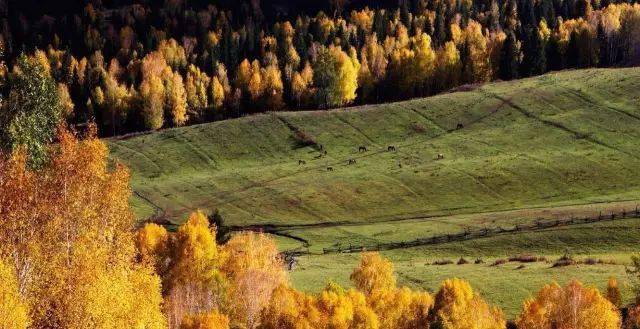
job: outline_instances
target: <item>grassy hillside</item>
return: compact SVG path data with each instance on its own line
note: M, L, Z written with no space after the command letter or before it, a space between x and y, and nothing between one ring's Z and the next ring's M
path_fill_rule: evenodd
M640 197L640 92L640 68L567 71L524 80L490 84L467 91L402 102L329 111L275 113L163 131L126 139L109 140L113 157L129 165L133 172L134 208L141 219L160 212L178 223L193 209L219 209L229 225L275 225L278 232L298 239L279 238L283 248L295 248L306 242L311 253L321 253L322 248L353 244L371 245L407 241L436 234L456 232L468 227L507 226L540 218L551 218L634 208ZM529 265L525 272L485 265L435 266L424 264L442 257L503 257L524 251L555 257L565 251L623 260L633 251L640 235L639 227L633 219L608 223L608 229L598 227L604 223L580 225L469 241L388 251L400 270L403 283L431 288L442 276L463 276L478 284L489 299L504 305L512 316L522 298L551 278L563 280L573 276L602 285L610 274L624 275L623 265L603 265L550 269L548 264ZM345 282L356 255L302 256L300 268L291 274L296 284L316 290L328 276ZM324 146L322 151L316 146L300 147L293 134L297 129ZM494 290L501 284L507 287L524 273L527 278L518 293ZM366 146L368 152L358 152L359 146ZM348 165L348 159L356 159L356 164ZM398 151L387 151L392 144Z

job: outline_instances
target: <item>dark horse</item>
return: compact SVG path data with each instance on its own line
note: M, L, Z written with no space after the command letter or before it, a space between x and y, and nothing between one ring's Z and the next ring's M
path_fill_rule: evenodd
M327 171L331 171L332 173L333 169L332 167L331 167L327 167Z
M358 150L358 152L367 152L367 148L364 146L360 146Z
M464 128L464 125L462 123L458 123L456 129L460 129Z
M356 160L354 159L349 159L348 161L348 165L355 164L356 164Z
M301 165L306 165L306 161L304 160L299 160L298 164Z
M388 145L388 150L389 152L393 151L394 152L396 151L396 147L392 145L390 145L389 147Z

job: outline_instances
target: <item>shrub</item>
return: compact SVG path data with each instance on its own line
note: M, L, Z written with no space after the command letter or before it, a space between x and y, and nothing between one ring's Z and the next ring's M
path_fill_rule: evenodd
M527 263L536 262L541 260L542 259L534 255L524 254L519 254L521 255L512 256L508 259L510 263L511 262L516 262Z
M410 127L414 133L416 133L420 134L426 132L426 128L422 125L416 122L412 122L414 123L411 123Z
M448 265L453 264L453 261L452 261L448 259L443 259L441 260L437 260L432 263L432 265Z
M493 266L497 266L502 265L507 263L507 260L505 259L497 259L490 265Z
M574 265L577 263L576 262L571 255L565 254L553 263L552 267L562 267L567 266Z
M593 265L597 264L602 263L602 261L594 258L586 258L582 263L586 265Z
M301 130L297 129L293 134L293 138L298 146L301 147L312 146L317 145L315 138L311 135Z

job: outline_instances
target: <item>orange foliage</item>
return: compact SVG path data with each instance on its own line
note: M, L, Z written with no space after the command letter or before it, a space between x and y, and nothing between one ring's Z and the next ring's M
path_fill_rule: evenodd
M564 287L554 284L547 285L540 290L535 298L525 302L522 313L517 320L518 328L525 329L552 329L597 328L607 329L619 328L621 322L620 315L614 305L601 295L597 289L584 287L579 281L573 281Z
M33 327L56 327L75 328L91 322L94 328L123 327L137 327L158 328L164 326L164 319L160 311L160 282L147 268L135 264L135 255L133 233L133 217L129 205L129 174L125 168L117 164L113 170L107 168L107 146L95 137L93 128L85 140L79 141L72 133L62 130L58 136L59 144L50 147L48 163L36 170L28 168L25 153L18 152L6 157L0 157L0 219L0 256L11 259L18 279L18 288L29 305ZM140 287L144 287L144 294L138 295ZM116 303L119 307L105 307Z

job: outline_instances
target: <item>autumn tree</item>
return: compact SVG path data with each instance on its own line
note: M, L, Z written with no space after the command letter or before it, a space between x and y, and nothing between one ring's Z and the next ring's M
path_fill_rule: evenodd
M350 277L357 289L366 294L366 295L370 295L378 291L389 290L395 288L396 282L393 271L393 264L388 260L382 257L377 253L368 252L362 254L359 266L353 271Z
M164 117L166 98L167 94L164 79L172 73L161 53L157 52L152 52L146 56L142 61L141 67L142 73L142 82L140 86L140 96L142 100L142 115L145 128L150 129L158 129L162 127L164 123Z
M160 77L152 76L143 81L140 87L140 95L142 99L142 108L143 124L146 129L158 129L162 127L164 123L165 87Z
M130 109L132 101L132 94L126 87L126 86L118 82L116 77L113 74L109 73L104 76L103 88L97 88L95 91L101 95L95 95L96 105L102 109L102 123L106 126L110 126L112 135L116 135L125 121Z
M184 69L187 64L187 60L184 47L180 46L175 39L161 40L158 46L158 50L162 55L169 66L174 70Z
M153 265L157 273L165 273L165 263L169 255L169 234L164 227L154 223L147 223L140 229L136 233L135 241L137 250L139 254L141 263L144 263Z
M607 285L606 296L606 297L614 306L619 307L621 306L621 293L618 284L617 280L613 277L609 278Z
M47 146L54 138L56 128L62 117L63 112L56 84L50 74L50 68L46 58L22 56L18 58L10 78L11 89L4 109L0 113L0 142L4 149L11 151L23 146L29 154L29 163L36 165L40 165L46 160Z
M58 144L46 148L49 161L37 169L28 168L25 152L17 152L0 158L0 220L0 257L9 258L18 278L18 290L29 304L29 316L33 327L96 328L130 327L163 328L166 324L160 309L162 301L159 278L147 267L136 262L134 249L133 230L134 217L129 206L129 176L127 170L119 164L109 170L106 145L95 137L95 128L91 127L87 137L80 141L72 134L63 130L58 135Z
M469 23L464 32L463 46L464 50L463 67L463 79L467 82L481 82L488 81L491 75L490 57L488 52L487 41L483 33L482 26L478 23L472 20Z
M0 262L0 282L3 282L0 286L0 328L13 329L25 329L29 326L28 310L28 306L20 295L18 284L18 280L15 271L13 267L8 265L4 262Z
M190 65L188 68L185 89L186 89L188 110L189 117L195 119L196 121L204 119L204 110L209 104L208 93L210 81L210 77L204 72L194 65Z
M210 87L210 97L213 109L216 111L221 111L224 104L225 96L225 91L223 86L218 78L219 77L213 77Z
M613 304L600 294L597 289L585 287L577 281L573 281L564 287L554 284L547 285L540 290L534 299L529 300L524 303L523 310L517 321L518 328L529 329L561 328L570 324L572 328L619 328L621 324L621 318L619 312Z
M448 89L458 84L460 80L462 67L460 54L454 42L448 40L442 48L438 50L435 78L435 90L443 90Z
M448 329L479 328L490 329L503 329L506 325L502 312L498 308L488 305L479 295L475 293L470 285L465 281L458 279L450 279L444 281L441 287L435 296L434 315L434 320L440 327Z
M72 117L74 109L74 104L69 92L68 86L63 83L57 83L57 91L59 99L62 117L67 118Z
M285 285L280 285L273 291L268 304L262 311L258 328L263 329L295 329L312 328L318 326L321 320L321 314L317 307L316 298L294 289Z
M366 297L360 292L353 289L346 290L336 284L330 283L320 294L318 298L318 309L321 314L321 322L323 327L334 328L352 328L375 329L379 328L379 318L366 302Z
M173 126L181 126L185 124L187 120L187 103L186 92L182 77L178 72L167 73L166 82L165 81L166 88L165 94L166 92L165 112L167 112Z
M355 50L351 50L351 54L347 54L338 47L332 46L326 48L322 48L313 68L314 74L314 84L318 89L318 103L324 107L330 107L346 105L356 99L357 82L359 67L360 63L355 56Z
M275 288L287 282L287 278L282 261L274 241L265 235L251 232L234 235L224 246L222 252L223 261L221 269L228 279L229 283L227 302L232 325L237 325L249 328L254 328L259 325L259 320L262 310L267 306Z
M300 72L295 72L291 80L291 94L293 99L297 102L297 106L301 106L302 104L306 104L310 102L312 98L313 71L311 66L308 61Z
M215 310L206 313L199 314L193 315L187 315L182 321L180 325L180 329L229 329L229 320L227 316Z
M186 315L207 313L220 306L220 290L223 278L219 269L221 261L217 244L215 238L216 234L215 227L210 227L208 219L200 210L191 214L185 223L181 225L172 240L170 248L170 262L164 288L168 294L166 306L170 324L175 325L179 324Z
M365 294L368 304L377 315L380 328L399 329L421 328L429 326L429 314L433 306L433 298L427 292L413 291L405 287L397 289L393 272L393 266L390 261L382 257L377 253L362 253L360 265L351 273L351 279L357 289Z
M283 95L284 87L280 70L277 65L270 65L262 70L263 82L262 93L263 91L263 99L262 103L265 109L265 110L272 111L281 109L284 105L283 100Z

